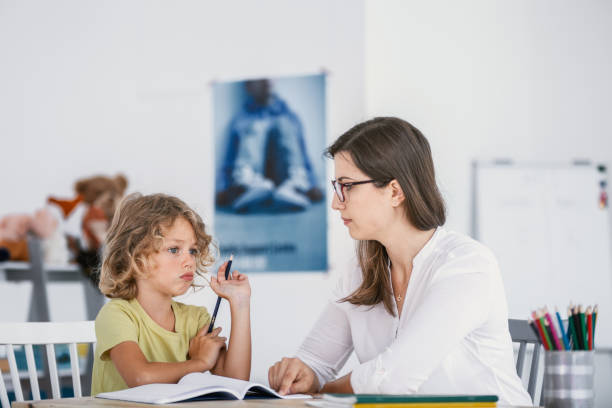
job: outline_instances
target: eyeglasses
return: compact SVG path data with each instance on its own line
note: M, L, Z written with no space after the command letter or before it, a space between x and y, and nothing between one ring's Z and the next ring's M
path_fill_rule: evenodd
M352 182L344 183L340 182L336 180L331 180L332 185L335 192L340 202L345 202L344 188L346 188L348 192L352 186L357 185L370 183L377 182L377 180L368 180Z

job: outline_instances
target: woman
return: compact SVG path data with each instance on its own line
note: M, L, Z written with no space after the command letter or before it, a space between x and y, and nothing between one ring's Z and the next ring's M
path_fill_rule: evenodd
M269 369L269 384L283 394L321 392L406 394L413 393L442 394L496 394L504 404L533 405L515 371L512 346L507 323L507 307L501 275L494 255L482 245L468 237L444 229L445 207L435 181L434 169L429 144L419 130L403 120L391 117L373 119L357 125L341 136L327 151L334 160L336 179L332 181L335 192L331 207L339 212L352 238L358 241L358 267L341 278L331 301L298 351L296 358L284 358ZM347 376L334 379L353 350L360 363Z

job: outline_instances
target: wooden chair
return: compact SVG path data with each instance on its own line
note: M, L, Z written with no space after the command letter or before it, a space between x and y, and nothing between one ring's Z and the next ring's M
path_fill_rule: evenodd
M0 323L0 346L5 345L9 366L9 371L14 392L17 401L24 401L14 349L14 346L24 345L31 391L33 400L41 400L38 378L38 373L35 364L33 345L45 345L49 376L53 398L60 398L60 391L59 378L55 353L54 344L67 344L69 348L72 383L75 397L82 397L81 378L77 349L77 343L91 343L92 347L96 340L95 334L94 321L83 321L81 322L37 322L15 323ZM3 408L10 408L7 390L1 370L0 371L0 401ZM89 372L92 367L88 367Z
M533 352L531 360L531 366L528 379L528 392L535 405L535 390L537 381L540 359L540 354L542 346L540 341L531 328L526 320L510 319L508 321L510 333L513 343L519 343L519 348L516 369L520 378L523 379L523 371L527 348L528 344L533 344Z

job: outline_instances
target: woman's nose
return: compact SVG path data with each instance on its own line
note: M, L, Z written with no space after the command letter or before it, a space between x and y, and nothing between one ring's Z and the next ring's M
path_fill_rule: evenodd
M332 209L336 210L340 210L344 208L344 203L340 201L337 195L334 192L331 205Z

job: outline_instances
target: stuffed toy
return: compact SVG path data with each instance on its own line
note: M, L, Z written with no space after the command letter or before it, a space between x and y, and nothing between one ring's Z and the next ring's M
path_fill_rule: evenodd
M43 259L45 263L58 264L65 264L71 261L77 261L89 275L99 262L99 253L117 205L121 199L127 186L127 178L119 173L116 177L95 176L78 180L74 186L76 197L68 199L48 197L47 206L31 215L27 214L8 215L0 218L0 260L29 261L27 234L31 233L42 239Z
M99 250L103 243L117 206L123 195L127 186L127 180L124 175L119 174L113 178L102 176L95 176L77 181L75 185L75 190L82 198L87 207L85 214L82 221L82 227L84 247L90 250Z
M57 231L58 224L57 220L49 209L45 208L36 211L33 215L25 214L11 214L0 218L0 248L3 248L2 253L2 260L27 261L29 258L27 242L27 234L31 233L43 240L43 252L48 248L60 246L66 246L64 238ZM67 260L67 251L59 256L48 257L44 256L45 262L56 263L60 263ZM54 254L58 254L57 250Z

